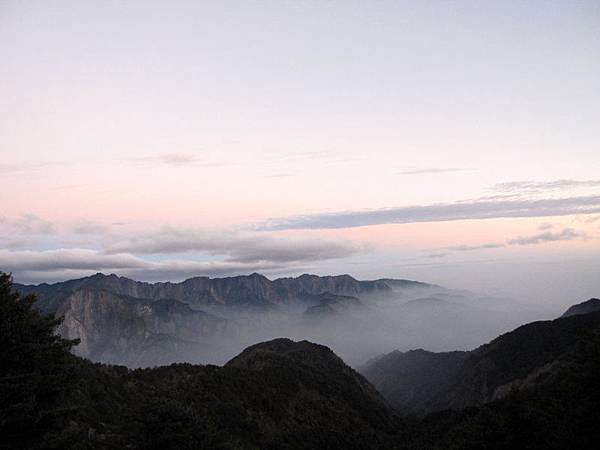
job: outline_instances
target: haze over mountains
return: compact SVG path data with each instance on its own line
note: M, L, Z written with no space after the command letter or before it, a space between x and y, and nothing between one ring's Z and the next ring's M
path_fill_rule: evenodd
M600 432L597 407L600 402L600 311L590 307L554 320L528 323L470 352L433 353L422 350L393 353L372 359L362 370L365 378L344 363L331 349L315 343L281 338L251 345L222 366L179 364L154 368L131 370L124 367L91 363L68 352L73 343L52 334L58 322L32 309L33 298L23 298L13 291L8 275L0 276L0 392L4 400L0 405L0 445L4 448L129 448L136 449L257 448L276 449L353 448L409 449L530 448L534 449L595 448ZM325 294L326 301L336 303L333 294ZM597 305L594 298L583 305ZM122 300L136 303L132 296Z
M299 277L271 280L259 274L224 278L195 277L179 283L148 283L99 273L94 276L52 284L14 285L23 294L35 293L39 300L35 306L45 312L65 316L58 330L65 338L81 340L74 352L92 360L142 367L174 362L223 363L248 346L260 341L281 337L310 340L328 345L350 364L361 364L375 355L399 348L406 349L423 347L433 350L470 349L529 319L523 311L506 312L501 301L477 296L469 292L450 290L439 286L408 280L381 279L370 281L359 281L348 275L330 276L303 275Z
M404 414L419 415L449 409L458 410L504 398L514 390L520 390L552 382L560 370L576 370L577 365L572 353L582 351L579 347L597 334L600 323L600 309L597 299L593 299L572 307L558 319L529 323L509 332L474 350L436 353L420 349L403 352L396 351L374 358L359 370L378 389L396 410ZM582 305L589 306L583 310Z

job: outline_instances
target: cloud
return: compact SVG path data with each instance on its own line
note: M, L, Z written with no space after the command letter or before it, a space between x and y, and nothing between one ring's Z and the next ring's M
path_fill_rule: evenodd
M397 173L397 175L409 175L430 174L446 173L457 172L462 172L472 170L465 168L422 168L418 169L414 169L402 171Z
M538 226L538 230L546 230L551 229L555 226L553 224L549 223L543 223Z
M67 247L51 250L31 250L32 240L26 239L4 238L0 255L0 269L14 271L20 280L37 281L53 281L87 275L97 272L114 272L140 279L180 279L197 275L220 276L256 272L306 268L320 261L345 258L367 250L366 245L338 239L318 238L279 237L264 233L254 233L231 230L187 229L166 227L154 232L120 235L121 241L114 241L115 235L110 235L105 226L82 220L69 229L71 233L83 235L87 241L90 235L97 235L99 249L81 248L77 241L54 239L56 245ZM50 225L36 216L29 214L16 220L0 219L7 236L14 236L17 228L30 232L44 230ZM26 245L30 250L23 250Z
M596 223L594 222L600 221L600 215L596 216L593 216L585 219L585 223L591 224L592 223Z
M473 251L485 249L489 249L504 248L508 246L519 245L526 245L539 244L547 242L563 241L572 240L578 238L586 239L587 237L585 233L579 232L571 228L566 228L558 232L552 233L554 232L547 231L529 236L520 236L509 240L505 243L487 243L479 245L461 245L440 249L457 252L468 251ZM547 230L554 227L550 224L546 223L538 227L539 230Z
M4 238L0 238L0 241L3 242L3 247L7 249L13 250L28 247L30 247L36 243L34 241L27 239L20 238L14 239L6 237Z
M106 255L93 250L85 249L55 249L57 250L37 251L16 251L0 250L0 267L13 271L49 271L65 269L89 269L98 270L132 268L141 268L146 267L148 263L132 255L122 254Z
M320 261L332 259L338 259L348 257L365 250L364 246L349 242L320 239L293 239L277 240L269 238L268 239L256 241L252 245L244 246L238 246L231 251L231 255L227 260L238 262L269 261L285 263L296 262L305 262Z
M498 243L485 243L485 244L470 246L472 245L461 245L447 248L449 249L447 250L458 251L472 251L484 249L490 249L501 248L505 246L504 244Z
M94 235L103 234L107 232L109 228L104 225L92 222L87 220L84 220L77 223L73 226L72 230L75 234L82 235Z
M211 162L195 154L178 152L180 153L167 153L158 155L128 159L131 161L142 163L152 163L169 165L174 166L185 166L194 165L204 167L217 167L231 165L231 163L221 162Z
M587 188L600 187L600 180L583 180L561 179L560 180L544 181L523 181L499 183L493 186L492 189L498 192L511 193L537 193L545 191L549 191L566 190L580 188Z
M36 282L49 280L68 279L77 276L83 276L98 272L117 272L122 275L142 280L178 280L195 276L221 276L259 271L266 271L280 268L280 265L268 262L258 263L249 263L189 261L147 261L129 254L117 254L111 255L88 249L59 249L43 251L18 251L0 250L0 266L4 270L12 272L17 282Z
M27 213L22 215L18 218L13 220L4 220L3 223L7 225L17 232L23 234L39 234L46 235L55 233L55 228L52 223L43 219L32 213Z
M331 259L344 258L365 250L364 245L346 241L330 239L321 239L277 238L269 235L258 233L244 233L232 231L218 231L198 229L185 229L169 227L165 227L158 231L113 244L106 248L106 254L123 253L146 254L170 254L192 252L203 252L215 255L223 255L228 262L248 262L269 261L275 263L287 263L317 261Z
M488 200L478 200L450 203L445 203L417 206L397 207L393 208L303 215L280 218L275 218L254 227L259 230L320 229L334 229L359 227L372 225L413 223L479 219L560 216L576 214L591 214L600 212L600 196L581 196L564 198Z
M447 253L431 253L425 256L428 258L432 258L430 259L439 258L443 258L447 256L449 254Z
M585 238L585 235L571 228L566 228L557 233L550 232L546 232L528 236L522 236L509 240L508 243L512 245L527 245L538 244L546 242L567 241L579 238Z

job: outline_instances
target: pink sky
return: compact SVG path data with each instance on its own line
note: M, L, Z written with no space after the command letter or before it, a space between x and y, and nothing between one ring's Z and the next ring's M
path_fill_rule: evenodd
M484 7L476 1L442 5L384 2L371 6L334 1L325 5L176 2L176 6L161 4L62 1L54 3L3 2L0 8L0 99L0 238L0 269L13 271L17 281L54 281L104 270L150 279L180 278L196 274L227 275L258 270L274 276L306 271L353 274L358 277L409 276L460 287L502 291L526 260L537 275L522 283L534 297L544 277L563 280L562 288L551 290L557 301L571 295L592 295L600 286L590 267L600 267L600 139L596 130L600 119L600 11L596 2L563 3L505 2ZM466 203L473 216L454 217ZM149 242L161 242L160 251L147 249ZM497 278L476 273L485 268ZM109 248L125 249L116 256ZM187 238L191 249L181 250Z

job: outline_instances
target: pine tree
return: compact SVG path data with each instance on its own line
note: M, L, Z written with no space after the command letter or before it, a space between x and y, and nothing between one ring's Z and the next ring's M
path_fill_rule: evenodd
M61 319L42 314L31 306L36 301L33 295L23 296L13 291L12 278L7 274L0 272L0 447L34 447L48 444L52 440L55 430L61 429L60 423L68 409L64 402L69 392L74 371L74 359L68 350L78 342L64 339L56 334L55 329L60 324Z

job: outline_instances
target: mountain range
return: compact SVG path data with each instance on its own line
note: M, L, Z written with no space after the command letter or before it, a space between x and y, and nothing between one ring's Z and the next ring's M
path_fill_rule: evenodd
M75 343L54 334L59 321L32 308L35 299L15 292L7 275L0 275L0 423L0 447L7 448L193 449L197 448L286 449L342 448L429 449L535 449L596 448L600 432L600 419L596 412L600 401L600 313L591 301L575 315L525 324L474 350L437 353L423 351L395 352L373 359L361 370L364 377L350 367L327 346L282 338L251 345L222 366L181 364L134 370L121 366L93 363L68 352Z
M361 281L347 275L330 276L302 275L298 277L271 280L260 274L222 278L195 277L178 283L148 283L117 276L98 274L88 277L51 284L27 285L15 284L15 288L24 295L35 294L38 299L36 305L41 311L65 317L57 331L64 337L81 341L73 350L78 355L94 361L121 364L131 367L145 367L180 362L223 364L251 344L284 336L300 340L307 339L328 345L355 366L377 354L397 348L400 343L406 349L422 346L435 350L475 347L501 332L524 322L526 315L507 313L488 308L489 303L465 291L458 291L431 284L408 280L385 279Z
M359 281L347 275L321 277L312 275L272 280L258 274L224 278L195 277L179 283L145 283L114 275L98 274L92 276L53 284L25 285L15 284L15 288L25 295L34 293L38 299L36 306L43 312L65 317L57 331L66 339L79 339L80 343L74 349L75 354L97 361L124 364L135 368L177 362L222 362L250 343L288 333L293 329L315 330L333 315L343 315L365 306L358 297L364 300L402 298L408 291L430 289L432 285L406 280Z
M377 296L390 296L404 289L430 286L425 284L406 280L395 280L403 287L394 289L385 280L359 281L348 275L330 276L303 275L296 278L282 278L271 281L266 277L257 273L246 276L220 278L196 277L177 283L166 282L150 283L136 281L123 277L98 273L92 276L53 284L27 285L14 285L25 294L33 292L38 296L40 303L39 307L48 311L57 308L56 303L66 295L72 294L84 288L107 291L135 298L140 298L153 300L164 299L176 300L187 304L196 309L214 309L221 311L239 308L270 309L282 306L309 303L312 296L328 292L334 294L360 297Z

